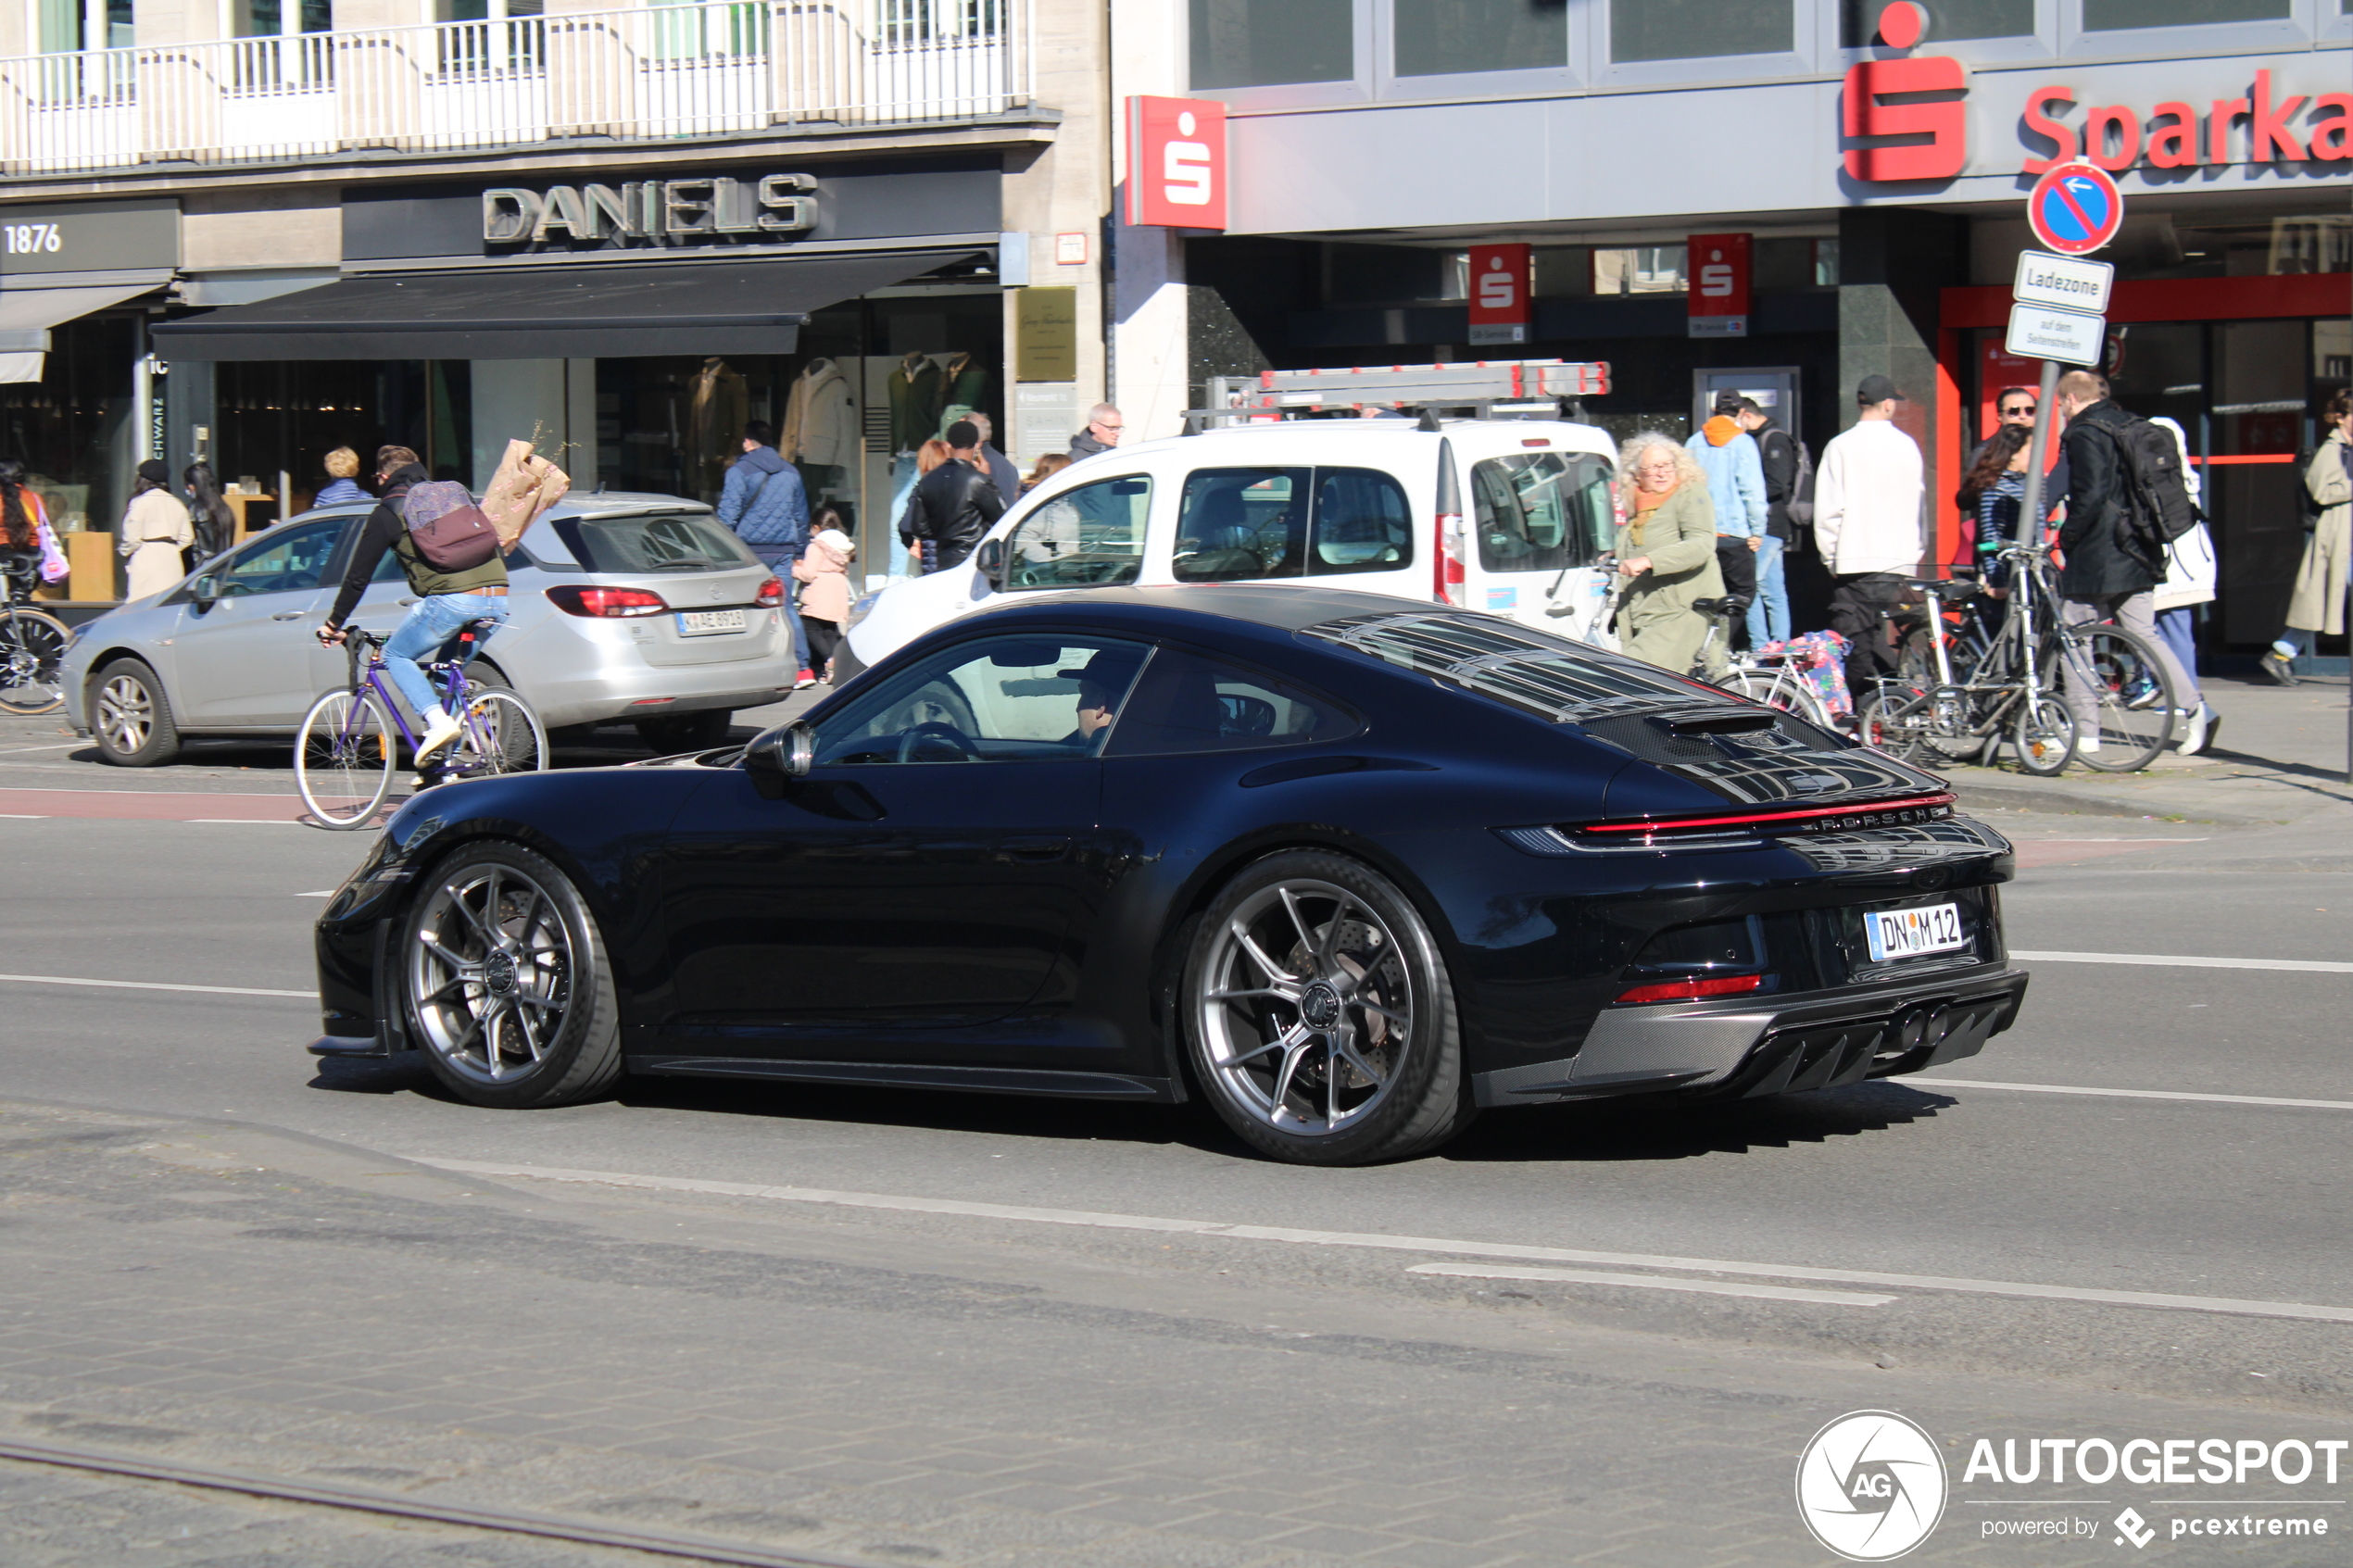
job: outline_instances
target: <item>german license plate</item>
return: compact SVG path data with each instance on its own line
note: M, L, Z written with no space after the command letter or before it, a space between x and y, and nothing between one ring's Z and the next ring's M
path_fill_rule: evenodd
M1957 904L1887 911L1865 911L1864 923L1871 960L1881 961L1958 949L1968 945Z
M702 635L744 631L748 624L746 610L740 608L717 610L677 612L676 619L679 634L686 636Z

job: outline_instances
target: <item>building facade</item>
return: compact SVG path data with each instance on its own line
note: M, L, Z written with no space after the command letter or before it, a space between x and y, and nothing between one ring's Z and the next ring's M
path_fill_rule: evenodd
M2083 157L2114 172L2128 207L2121 233L2100 254L2118 267L2105 365L2128 408L2181 420L2201 466L2223 567L2207 646L2247 649L2274 634L2304 537L2295 455L2313 444L2319 405L2347 383L2353 345L2353 0L1758 0L1728 6L1674 0L1114 0L1118 91L1221 99L1227 110L1230 210L1224 232L1124 229L1114 234L1113 371L1133 426L1166 431L1210 375L1275 368L1477 358L1554 357L1611 361L1614 391L1586 407L1602 424L1685 431L1712 389L1760 393L1815 450L1854 419L1853 388L1865 373L1891 374L1912 398L1900 418L1928 453L1937 557L1958 558L1961 521L1952 501L1962 457L1990 427L1994 395L2038 368L2001 350L2028 190L2054 160ZM1518 340L1471 325L1475 276L1498 260L1523 271L1530 302Z
M594 9L510 0L239 0L215 6L175 0L31 1L0 12L0 451L24 462L69 539L76 599L114 596L111 535L140 459L209 460L251 525L302 509L334 446L411 445L437 473L483 483L510 437L535 439L582 488L649 490L714 500L747 420L778 425L812 491L849 515L869 571L887 569L893 505L918 445L966 409L987 412L1017 458L1063 447L1104 384L1096 219L1107 207L1100 9L1068 0L735 0Z

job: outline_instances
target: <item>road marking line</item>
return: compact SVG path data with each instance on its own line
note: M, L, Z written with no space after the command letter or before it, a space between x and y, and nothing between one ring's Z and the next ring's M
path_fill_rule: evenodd
M87 987L136 989L178 992L316 999L317 992L311 991L223 986L8 973L0 973L0 982L11 982Z
M2353 962L2322 960L2224 959L2207 957L2085 952L2011 950L2010 959L2028 961L2095 963L2353 973Z
M44 816L34 814L8 813L0 813L0 819L10 820L47 820Z
M228 825L305 825L294 819L177 819L182 822L195 824ZM173 819L160 819L167 821Z
M2050 1094L2126 1098L2258 1106L2353 1110L2353 1101L2243 1096L2223 1094L2051 1085L1982 1080L1955 1080L1906 1076L1888 1081L1944 1088L1983 1088Z
M1822 1304L1872 1307L1885 1305L1900 1298L1893 1296L1811 1290L1759 1285L1742 1285L1591 1271L1531 1268L1499 1268L1478 1265L1449 1264L1422 1264L1408 1269L1411 1274L1504 1280L1567 1282L1673 1290Z
M586 1171L409 1156L415 1163L457 1173L903 1211L937 1213L1104 1229L1190 1234L1285 1243L1559 1263L1602 1264L2083 1302L2275 1318L2353 1323L2353 1308L1983 1280L1400 1236L1308 1230L921 1198Z
M333 897L334 889L298 893L293 896L303 897Z

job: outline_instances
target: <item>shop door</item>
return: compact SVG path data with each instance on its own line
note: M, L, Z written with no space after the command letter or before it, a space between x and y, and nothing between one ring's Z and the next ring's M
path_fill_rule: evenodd
M1798 428L1801 370L1795 367L1737 369L1703 369L1693 371L1693 431L1708 418L1718 393L1729 391L1754 399L1776 425L1804 440L1806 433Z
M2309 326L2301 320L2280 320L2214 323L2214 375L2209 417L2211 452L2219 460L2207 469L2206 505L2213 521L2220 568L2219 602L2225 642L2236 645L2266 643L2279 633L2305 539L2295 456L2307 434Z

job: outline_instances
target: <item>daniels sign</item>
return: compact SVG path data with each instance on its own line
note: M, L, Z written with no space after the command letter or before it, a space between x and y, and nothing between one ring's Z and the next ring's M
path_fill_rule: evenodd
M2137 104L2098 102L2115 90L2047 82L2018 90L2033 79L2015 70L1991 73L1974 82L1964 62L1950 57L1905 54L1858 62L1843 82L1841 122L1843 172L1858 182L1950 181L1963 175L2037 175L2076 159L2113 173L2241 165L2330 164L2353 160L2353 92L2297 90L2285 80L2295 67L2242 69L2227 62L2187 60L2134 69L2137 73L2161 69L2183 73L2171 97ZM1911 0L1899 0L1881 12L1878 40L1891 51L1910 51L1927 31L1928 12ZM1998 124L2016 127L2015 152L1994 147L1972 159L1971 121L1981 131ZM2116 72L2083 66L2084 79L2116 81Z
M777 174L752 181L724 177L551 186L541 191L514 187L486 189L482 195L483 239L490 245L566 244L626 247L633 244L656 246L699 239L724 239L729 236L778 238L805 232L816 223L815 180L807 174Z

